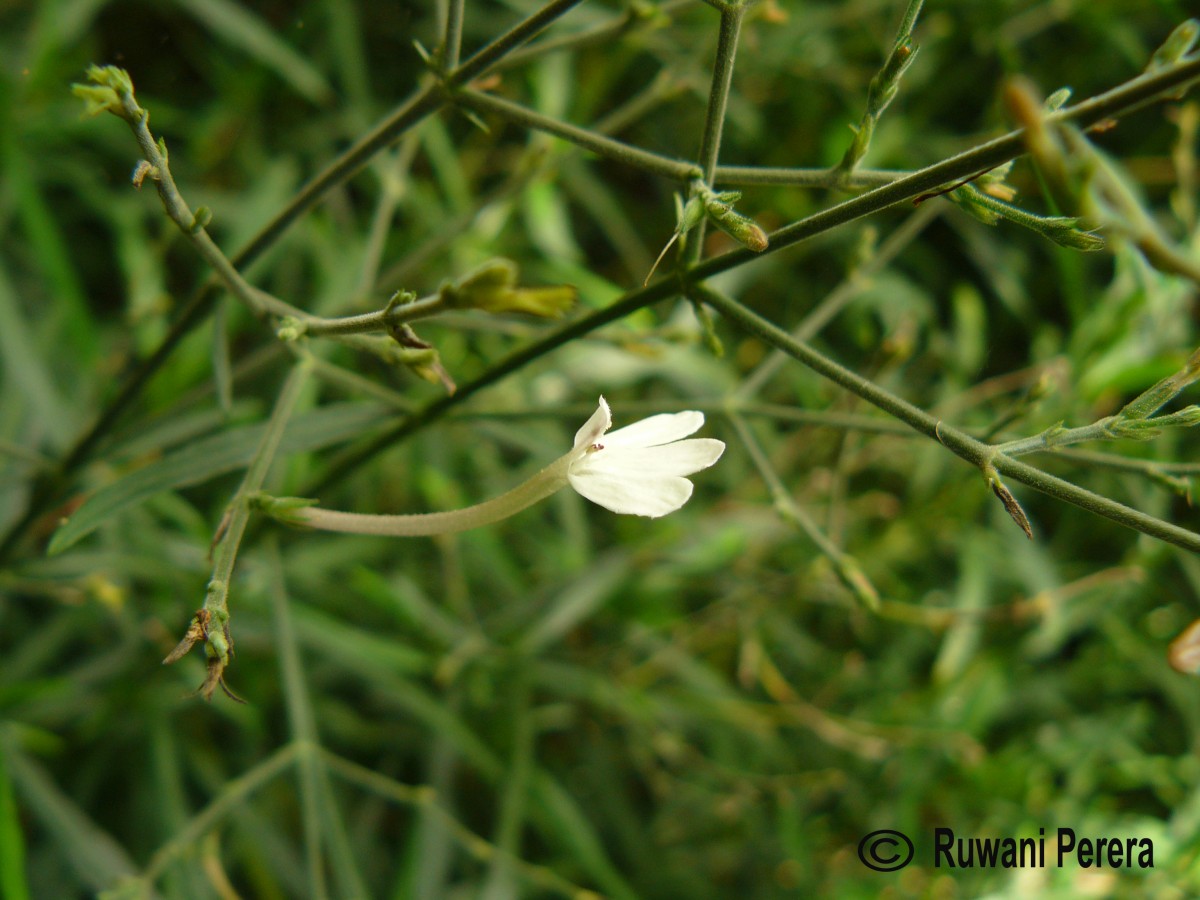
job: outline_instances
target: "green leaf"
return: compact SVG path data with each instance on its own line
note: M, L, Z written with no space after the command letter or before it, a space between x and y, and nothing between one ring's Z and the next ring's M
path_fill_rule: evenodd
M333 93L321 72L284 40L260 18L228 0L179 0L179 5L212 31L217 37L242 50L268 68L274 70L286 84L314 103L323 104L332 99Z
M192 486L248 465L261 439L265 422L224 432L195 442L97 491L55 533L48 550L51 555L62 552L123 510L161 492ZM280 448L281 454L320 449L356 436L394 413L381 404L344 404L319 410L292 420L286 429Z
M17 394L34 412L54 447L66 447L72 432L72 417L52 375L51 364L57 348L51 347L45 357L39 350L40 343L20 307L16 291L8 279L6 271L0 266L0 356L3 360L3 371Z
M10 780L7 771L4 754L0 752L0 895L9 900L28 900L30 894L25 876L26 862L24 839Z
M79 881L94 890L110 887L120 879L134 875L136 866L113 837L101 828L59 787L42 767L13 748L7 741L4 750L5 760L14 784L23 797L25 807L45 831L70 865Z

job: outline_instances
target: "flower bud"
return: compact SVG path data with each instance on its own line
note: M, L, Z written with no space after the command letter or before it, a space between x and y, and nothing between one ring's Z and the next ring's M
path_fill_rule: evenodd
M460 309L477 309L492 313L514 312L546 318L561 317L577 300L577 290L571 285L559 285L531 288L517 286L518 268L511 260L497 258L487 262L455 283L444 284L438 293L448 307Z

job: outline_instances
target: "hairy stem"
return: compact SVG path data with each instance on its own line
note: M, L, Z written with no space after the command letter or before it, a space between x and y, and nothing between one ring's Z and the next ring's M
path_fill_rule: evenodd
M711 185L715 177L737 50L745 7L740 5L721 7L720 27L709 98L698 157L703 180L706 184ZM701 258L706 224L706 220L702 217L696 226L684 252L687 263L693 264Z
M793 338L777 326L730 298L703 285L689 285L689 292L768 343L782 350L807 367L938 442L957 455L987 473L991 471L1008 476L1046 494L1080 507L1130 528L1192 551L1200 553L1200 535L1097 494L1004 455L994 447L977 440L939 420Z
M515 103L478 91L464 88L453 92L454 102L478 112L493 114L508 121L562 138L599 155L644 171L680 181L686 181L699 176L701 170L694 164L662 156L607 137L593 130L582 128L542 114Z
M227 520L215 555L213 571L206 594L204 607L213 617L216 622L223 625L229 618L227 603L230 584L237 556L250 514L247 497L261 489L311 366L307 361L302 359L290 371L277 399L258 448L238 490L228 507Z
M502 521L554 494L568 483L567 474L569 465L579 454L574 449L543 469L526 481L502 495L472 506L455 510L421 514L397 515L361 514L307 507L290 512L288 520L305 526L322 530L382 536L428 536L459 532Z

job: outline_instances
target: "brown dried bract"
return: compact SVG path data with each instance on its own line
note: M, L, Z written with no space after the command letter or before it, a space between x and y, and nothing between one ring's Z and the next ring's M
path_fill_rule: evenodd
M196 612L185 635L172 651L163 660L163 665L169 665L186 655L197 642L207 640L208 632L211 621L211 615L208 610L202 608Z
M1033 533L1027 516L1013 495L1003 483L996 479L991 482L993 493L1000 499L1009 515L1018 525L1029 539L1033 540Z

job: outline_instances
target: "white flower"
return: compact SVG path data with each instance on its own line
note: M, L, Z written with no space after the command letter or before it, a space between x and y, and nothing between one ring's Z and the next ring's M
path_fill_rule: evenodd
M682 440L703 426L704 415L697 411L655 415L606 435L611 423L610 409L602 396L597 410L576 434L573 448L522 484L499 496L462 509L406 515L385 515L336 511L312 506L316 501L300 498L275 498L259 493L254 500L257 509L290 524L338 532L409 537L453 533L502 521L569 485L586 498L616 513L659 517L679 509L690 497L694 487L686 477L712 465L724 453L724 442L705 438Z
M568 483L582 496L616 513L659 517L679 509L691 496L694 485L685 477L715 464L726 446L722 441L707 438L683 439L697 431L704 423L704 413L693 411L655 415L607 434L612 421L608 404L601 395L598 409L576 434L567 474Z

